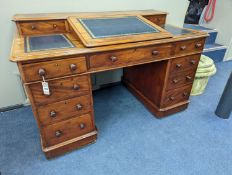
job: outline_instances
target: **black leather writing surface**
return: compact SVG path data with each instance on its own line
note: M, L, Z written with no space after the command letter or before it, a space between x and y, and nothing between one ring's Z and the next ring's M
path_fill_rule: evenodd
M53 34L53 35L35 36L29 36L25 38L25 48L26 52L40 51L47 50L56 49L69 48L73 48L74 46L66 37L65 35L61 34Z
M156 33L160 31L154 27L143 21L139 18L135 16L130 16L130 17L110 18L81 19L78 19L91 36L93 38L101 38L112 37L130 35L140 34L151 33Z
M192 32L191 31L186 29L177 27L170 25L167 24L163 26L164 29L172 34L176 36L181 35L187 34Z

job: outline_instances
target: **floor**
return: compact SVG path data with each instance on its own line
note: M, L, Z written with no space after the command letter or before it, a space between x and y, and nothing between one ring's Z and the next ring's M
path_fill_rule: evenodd
M94 96L96 124L99 130L99 136L97 142L93 144L81 149L51 160L46 159L40 148L38 130L30 107L26 107L4 113L0 113L0 170L3 175L33 175L48 175L52 174L61 175L72 175L79 174L83 175L104 174L110 175L123 174L130 175L139 174L148 175L152 174L161 175L232 175L232 119L224 120L215 116L214 111L224 87L232 67L232 62L217 63L218 72L210 81L205 93L200 96L192 97L190 107L183 112L171 116L163 119L156 119L149 112L127 89L120 85L95 92Z

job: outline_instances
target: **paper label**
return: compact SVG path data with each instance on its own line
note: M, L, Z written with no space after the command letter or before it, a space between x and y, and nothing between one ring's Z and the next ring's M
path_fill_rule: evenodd
M43 81L42 84L43 91L44 95L50 95L50 92L48 82Z

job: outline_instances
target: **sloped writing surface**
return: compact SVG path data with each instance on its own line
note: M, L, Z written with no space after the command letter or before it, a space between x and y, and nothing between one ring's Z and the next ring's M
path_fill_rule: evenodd
M28 52L38 51L49 50L56 49L69 48L73 48L74 46L66 37L65 35L61 34L53 34L51 35L33 36L29 36L25 38L25 51Z
M103 38L120 36L133 35L140 34L153 33L157 33L160 31L159 30L152 26L146 23L137 17L135 16L129 16L129 17L109 18L100 18L82 19L78 19L91 36L93 38Z

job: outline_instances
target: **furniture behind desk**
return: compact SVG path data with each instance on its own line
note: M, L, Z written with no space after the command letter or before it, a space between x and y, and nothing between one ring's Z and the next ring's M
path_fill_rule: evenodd
M157 117L164 117L182 110L186 109L189 103L189 96L197 67L207 34L203 32L183 29L165 25L166 13L153 10L147 11L110 12L98 13L74 13L15 15L14 20L17 26L17 31L13 43L10 61L17 62L23 82L28 96L30 100L33 111L41 136L42 149L48 158L60 155L64 153L91 143L97 140L97 130L95 126L93 104L91 81L90 75L99 72L123 68L123 75L122 80L126 87ZM90 38L84 42L82 33L75 28L72 18L77 16L81 18L100 16L108 17L117 16L134 16L141 15L149 25L155 24L160 26L159 30L164 32L165 38L141 40L144 37L133 37L139 41L133 42L131 37L126 36L128 43L113 37L113 40L106 39L108 43L114 42L118 43L104 45L104 42L96 42ZM154 34L145 35L143 36L149 36ZM48 41L54 41L50 44ZM172 36L167 33L172 33Z

